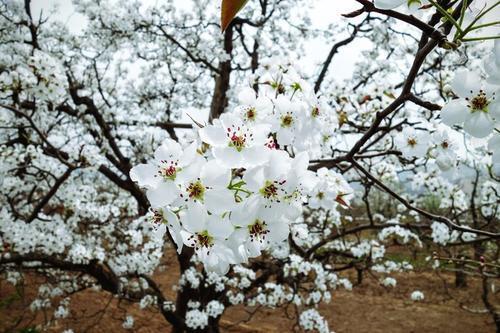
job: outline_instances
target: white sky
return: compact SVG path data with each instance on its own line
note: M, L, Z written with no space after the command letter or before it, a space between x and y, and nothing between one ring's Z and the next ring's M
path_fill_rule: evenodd
M337 0L315 0L311 16L315 28L325 28L332 23L342 21L349 22L340 15L354 10L359 7L355 1ZM85 25L86 21L84 17L75 12L71 0L32 0L32 10L33 16L37 17L42 9L45 17L51 9L58 5L57 15L55 18L67 24L70 30L75 33L79 32ZM369 41L357 39L347 47L341 48L339 53L335 57L328 71L335 73L336 78L340 81L344 79L350 78L353 66L360 59L361 51L369 47ZM330 44L317 40L306 41L307 49L304 59L304 68L308 73L318 69L317 64L323 62L327 55L334 41ZM146 3L155 3L157 0L142 0ZM182 6L187 2L183 1L179 1L179 5ZM346 37L340 36L339 40Z

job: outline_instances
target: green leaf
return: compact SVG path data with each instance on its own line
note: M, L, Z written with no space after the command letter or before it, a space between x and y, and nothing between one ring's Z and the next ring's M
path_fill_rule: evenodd
M221 9L221 30L224 31L237 14L245 5L248 1L249 0L222 0Z

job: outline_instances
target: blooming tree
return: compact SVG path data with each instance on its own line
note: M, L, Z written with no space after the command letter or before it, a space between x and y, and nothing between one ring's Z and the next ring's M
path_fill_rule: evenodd
M121 3L78 0L73 5L87 21L84 30L71 33L66 25L32 13L30 1L0 4L0 68L1 170L0 271L11 284L20 284L28 273L48 277L30 308L34 311L53 307L54 320L67 317L72 293L95 286L122 299L139 302L141 308L156 308L177 332L194 331L217 332L225 309L233 305L295 307L298 326L305 331L329 332L329 325L317 310L319 303L329 302L335 288L353 288L341 271L357 270L359 283L365 270L375 273L386 287L398 286L391 273L412 270L410 263L389 261L386 250L396 244L419 252L429 247L435 252L429 259L437 270L441 261L451 261L457 266L457 281L471 271L483 280L483 303L500 328L500 318L490 300L488 282L498 275L500 140L500 46L497 17L500 3L494 1L352 0L359 8L325 31L314 29L303 0L249 1L242 14L229 22L221 35L217 8L212 1L194 1L180 10L174 0L150 7L138 1ZM339 83L331 66L334 55L357 38L369 39L374 45L356 65L350 79ZM176 256L180 271L176 299L168 299L153 276L165 256ZM332 42L330 53L314 73L308 73L295 58L304 57L307 37ZM121 325L132 330L135 319L128 314ZM415 301L425 300L422 291L414 291L409 298Z

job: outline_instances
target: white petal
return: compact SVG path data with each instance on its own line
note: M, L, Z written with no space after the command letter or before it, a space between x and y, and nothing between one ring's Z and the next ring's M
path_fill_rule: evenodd
M284 215L287 219L291 220L295 220L302 214L303 210L302 211L303 206L301 201L291 201L286 207L285 213Z
M204 267L207 272L212 272L216 273L220 275L225 275L229 270L229 264L232 260L234 263L234 255L232 251L227 247L223 245L219 244L215 244L210 250L209 254L208 254L202 258L203 263Z
M241 104L246 105L252 105L255 103L256 97L256 93L252 88L246 87L247 88L243 88L238 95L238 99Z
M500 153L500 134L495 134L488 142L488 149L491 151L499 151Z
M247 241L246 243L246 247L247 253L250 258L254 258L260 256L261 254L261 250L265 248L267 244L261 243L259 239L257 238L252 241Z
M496 56L499 62L498 64L500 65L500 39L495 39L495 43L493 45L493 52Z
M492 159L492 163L495 164L500 164L500 150L496 150L498 151L493 152Z
M230 211L234 206L234 195L232 191L226 188L221 189L216 189L208 190L205 194L204 202L208 210L212 213L221 214L225 212Z
M223 166L215 160L211 160L205 164L201 171L200 177L204 185L210 187L221 188L225 188L229 185L231 178L231 170L228 168Z
M157 186L160 181L162 181L161 177L158 177L158 168L150 164L140 164L130 169L130 178L141 186L153 187Z
M181 239L182 237L183 244L189 247L193 247L193 237L192 239L193 234L185 230L181 230L180 233Z
M289 227L287 223L283 221L279 221L271 223L267 226L269 227L269 232L268 236L271 243L279 243L283 241L288 237L289 233Z
M194 180L198 178L199 178L201 171L206 162L204 159L201 159L194 162L185 168L180 172L177 175L175 180L178 184L182 184L193 181Z
M216 159L227 168L239 168L244 167L244 163L242 154L233 147L229 147L217 147L213 149L213 153Z
M220 126L208 125L199 130L199 134L202 141L209 144L209 145L217 147L218 146L226 146L228 143L228 139L224 128Z
M294 106L290 100L289 99L289 98L283 95L279 95L276 99L274 103L276 108L282 113L290 112L294 110Z
M271 129L271 125L269 124L261 124L253 126L252 131L253 137L253 141L252 145L257 146L263 145L267 142L269 133L270 133Z
M495 119L496 122L500 123L500 100L496 100L494 101L488 105L488 110L492 118ZM500 90L499 93L500 95Z
M181 229L181 226L176 215L172 212L170 210L166 209L163 213L164 217L167 222L168 229L171 236L177 248L177 252L180 254L182 250L183 244L183 242L182 237L180 233Z
M293 160L292 163L292 167L294 170L298 170L303 171L307 170L309 163L309 156L307 152L302 152L298 154L297 154Z
M260 203L259 199L256 194L251 196L244 200L243 203L239 203L234 205L230 216L230 219L233 225L243 227L241 226L246 226L254 222L257 217L258 211L259 213Z
M207 222L207 229L210 235L220 239L226 239L231 235L234 230L234 228L228 218L222 218L218 215L210 215Z
M464 98L471 95L471 91L475 93L481 89L481 78L477 73L466 70L462 70L457 72L453 80L452 81L451 85L455 93L459 96Z
M242 150L240 154L241 154L242 160L241 166L246 168L254 166L261 165L265 163L269 160L270 149L264 146L259 147L255 145L254 147L250 147Z
M234 126L235 128L245 126L242 120L232 113L225 113L220 117L220 121L225 132L228 128L230 128Z
M193 163L197 163L197 161L203 159L203 157L199 154L197 150L199 145L198 146L198 142L194 141L184 149L182 155L179 160L179 165L180 167L184 167Z
M398 7L407 1L408 0L374 0L374 6L380 9L393 9Z
M200 232L206 230L206 220L208 215L204 207L200 204L195 203L191 203L186 210L182 212L181 218L182 226L188 231L192 233Z
M295 136L293 130L290 128L279 128L277 132L277 134L276 138L279 145L282 146L291 145L293 142Z
M270 157L269 166L267 170L267 175L268 179L276 179L288 174L291 167L291 160L292 160L286 152L281 150L271 150Z
M271 101L266 97L262 96L259 96L256 101L255 104L256 110L257 108L259 118L264 118L264 117L269 115L269 114L272 110L273 105Z
M147 191L147 195L148 199L153 207L160 207L165 206L171 203L179 196L180 192L178 186L171 181L162 181L158 186Z
M246 186L249 190L254 192L257 191L263 186L266 179L265 178L264 167L258 167L246 171L243 177L244 182L245 180Z
M166 160L166 161L177 160L180 156L182 152L182 148L179 143L171 139L166 139L162 144L155 152L155 158L157 161Z
M449 170L450 169L455 166L456 157L451 154L440 153L436 158L436 162L439 168L443 171Z
M444 123L449 126L464 122L470 112L462 99L456 99L450 101L442 108L441 113L441 118Z
M316 187L319 182L319 180L315 173L311 171L307 170L301 175L300 180L302 185L306 191L311 191Z
M166 232L166 226L165 224L161 224L156 226L152 233L152 238L159 240L162 240Z
M476 111L469 119L469 120L464 123L464 130L474 137L481 138L488 136L492 131L494 127L494 124L490 117L487 113L480 111Z
M259 214L263 219L267 221L270 220L275 220L281 217L285 212L288 206L288 204L278 203L272 203L272 206L268 203L266 206L262 206L260 210L260 214Z

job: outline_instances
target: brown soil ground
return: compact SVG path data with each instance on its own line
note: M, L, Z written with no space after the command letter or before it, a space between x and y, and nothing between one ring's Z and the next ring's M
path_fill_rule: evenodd
M453 286L453 275L439 275L429 272L411 272L397 275L398 287L387 289L380 286L374 277L366 275L361 285L355 286L352 291L338 290L333 293L332 302L321 307L320 311L328 320L331 329L338 333L379 332L416 332L438 332L471 333L496 332L491 317L485 313L473 313L484 309L481 302L479 281L470 280L467 288L458 289ZM67 328L73 329L75 333L86 332L132 332L121 327L125 314L132 314L135 319L134 332L148 333L169 332L169 326L157 312L153 311L140 310L137 304L119 301L103 291L87 290L72 296L70 317L62 321L54 322L48 332L61 332ZM286 309L259 309L236 307L226 311L221 321L222 332L270 333L275 332L293 332L295 320L287 318ZM37 291L37 281L33 278L24 291L24 298L11 299L14 291L10 284L0 281L0 332L33 333L41 330L21 330L27 327L36 327L50 317L50 313L34 315L29 309L29 305ZM172 299L175 295L171 287L178 275L167 260L166 269L155 276L165 294ZM412 302L409 296L413 290L421 290L425 295L425 300L421 302ZM8 330L17 319L22 323L12 330ZM293 317L294 310L289 308L288 315ZM492 299L493 303L500 304L500 299ZM444 286L445 281L448 285L448 291Z

